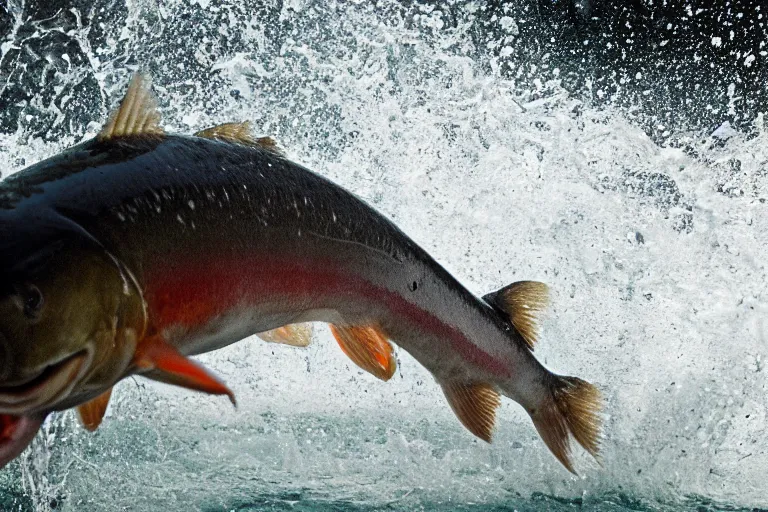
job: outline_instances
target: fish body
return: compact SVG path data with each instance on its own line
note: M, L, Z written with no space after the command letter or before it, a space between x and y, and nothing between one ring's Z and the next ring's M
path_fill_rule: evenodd
M545 374L514 329L490 306L470 293L404 233L357 197L307 169L269 151L205 138L170 135L161 138L99 142L96 138L41 163L5 182L4 196L19 198L12 203L14 216L42 218L47 224L76 224L118 261L130 288L135 284L146 303L149 324L187 356L221 348L255 333L298 322L311 321L356 325L375 322L439 378L476 379L489 371L502 381L526 369L534 380Z
M593 454L597 451L599 397L592 386L579 379L554 375L538 362L531 351L535 335L535 313L546 300L543 284L517 282L481 299L470 292L400 229L352 193L283 156L263 140L260 144L241 133L232 137L232 126L191 136L166 134L153 127L145 89L135 81L121 109L138 109L139 130L121 129L120 110L109 131L10 177L0 185L0 231L8 242L2 260L11 297L3 303L5 308L36 306L37 295L54 297L33 328L47 349L32 353L14 341L30 331L0 328L6 349L4 368L31 369L26 375L9 372L0 383L0 413L30 418L94 401L97 426L114 382L135 373L200 390L230 394L202 369L186 368L185 357L215 350L254 334L306 322L329 322L343 350L364 369L385 380L395 371L389 339L411 354L435 376L460 420L477 436L489 441L500 393L515 400L528 411L547 444L569 470L569 433ZM64 386L20 406L13 395L19 384L50 370L51 362ZM45 331L45 312L54 321L70 317L72 334L62 341L62 329ZM35 284L39 274L58 286Z

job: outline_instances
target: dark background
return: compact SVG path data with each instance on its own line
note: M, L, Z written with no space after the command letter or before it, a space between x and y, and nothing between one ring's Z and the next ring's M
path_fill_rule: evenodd
M767 3L756 0L703 1L647 0L523 0L488 7L486 17L509 15L518 20L519 34L513 42L513 56L518 66L511 72L531 81L535 74L551 75L557 67L565 87L595 104L612 104L622 107L630 117L636 119L653 139L664 140L666 131L679 134L685 131L710 132L726 120L734 127L751 130L758 112L765 112L768 105L768 85L765 62L768 49ZM491 36L492 31L479 30L478 38ZM716 47L712 42L715 37L720 37L721 45ZM534 63L540 69L535 73L529 72Z
M592 105L614 105L636 122L657 142L671 144L710 133L725 121L746 132L754 130L757 114L765 111L768 101L765 59L768 50L767 7L758 0L679 1L667 0L521 0L513 2L488 2L471 17L472 33L479 57L498 57L504 75L516 80L518 87L547 95L547 80L558 79L569 92ZM14 132L21 126L24 133L52 140L67 132L81 132L94 113L104 109L104 95L93 75L85 47L102 48L107 44L108 31L121 26L127 14L123 0L36 0L18 1L0 0L0 40L4 49L0 65L0 132ZM431 2L449 24L464 21L466 10L462 1ZM278 9L272 9L270 37L282 38ZM57 87L48 86L68 73L71 79ZM401 2L408 9L424 5ZM130 47L116 54L130 55ZM713 38L720 38L720 45L713 45Z

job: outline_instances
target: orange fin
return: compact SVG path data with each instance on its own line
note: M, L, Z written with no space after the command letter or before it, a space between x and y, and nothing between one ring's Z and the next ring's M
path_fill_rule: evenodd
M279 148L273 138L267 137L253 138L251 131L251 125L249 121L238 123L226 123L212 127L197 132L193 135L199 137L213 139L232 143L261 148L276 154L282 155L283 153Z
M300 347L305 347L309 345L312 337L312 324L304 323L302 324L292 324L281 327L256 334L261 339L268 342L278 343Z
M539 313L546 309L549 303L548 288L546 284L534 281L519 281L511 284L495 292L486 295L482 298L506 317L514 326L528 346L532 351L537 340L538 334L538 326L537 322Z
M93 399L77 407L78 415L81 423L85 429L91 432L95 431L100 425L107 409L112 392L112 386L107 391Z
M495 413L501 402L499 393L490 385L485 383L473 383L450 382L441 384L444 393L453 411L464 426L474 435L487 442L491 441L495 423Z
M201 365L183 355L174 347L158 336L150 336L142 341L137 348L134 358L134 363L140 370L147 371L160 376L159 380L163 380L190 389L217 395L227 395L232 403L236 405L234 394L226 385Z
M602 399L599 390L590 383L575 377L564 377L552 375L550 387L550 395L539 408L529 412L536 428L542 438L556 458L571 472L575 474L570 457L571 451L569 434L598 461L601 436L601 424L600 411L602 407Z
M159 125L160 117L155 98L150 89L150 81L146 76L137 72L132 78L125 96L117 110L112 113L109 120L98 135L98 139L103 141L115 138L133 136L161 136L165 133Z
M392 345L378 326L342 326L330 325L332 333L336 339L344 353L357 365L374 376L384 381L388 380L393 376L396 369L396 361Z

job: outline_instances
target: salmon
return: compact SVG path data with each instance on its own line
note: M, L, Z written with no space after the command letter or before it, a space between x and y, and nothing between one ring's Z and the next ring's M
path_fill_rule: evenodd
M309 342L308 322L327 322L344 353L359 367L386 382L397 369L393 343L409 353L433 374L460 422L474 435L490 443L501 396L513 399L527 411L541 437L557 459L572 472L572 439L597 458L601 434L601 396L596 387L581 379L550 373L533 355L539 316L548 304L547 286L535 281L516 282L480 298L470 292L394 224L350 192L285 157L271 138L254 138L247 123L228 123L190 135L165 133L146 77L137 73L119 107L97 136L6 178L0 187L0 466L22 453L48 413L75 407L89 431L99 426L115 383L132 374L234 399L234 393L216 376L191 358L262 332L265 339L302 346Z

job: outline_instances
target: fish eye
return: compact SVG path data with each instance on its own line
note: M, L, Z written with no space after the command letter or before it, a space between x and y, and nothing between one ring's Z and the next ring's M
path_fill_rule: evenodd
M42 294L36 286L30 284L24 287L20 294L22 299L22 307L24 315L30 319L37 319L42 308L44 302Z

